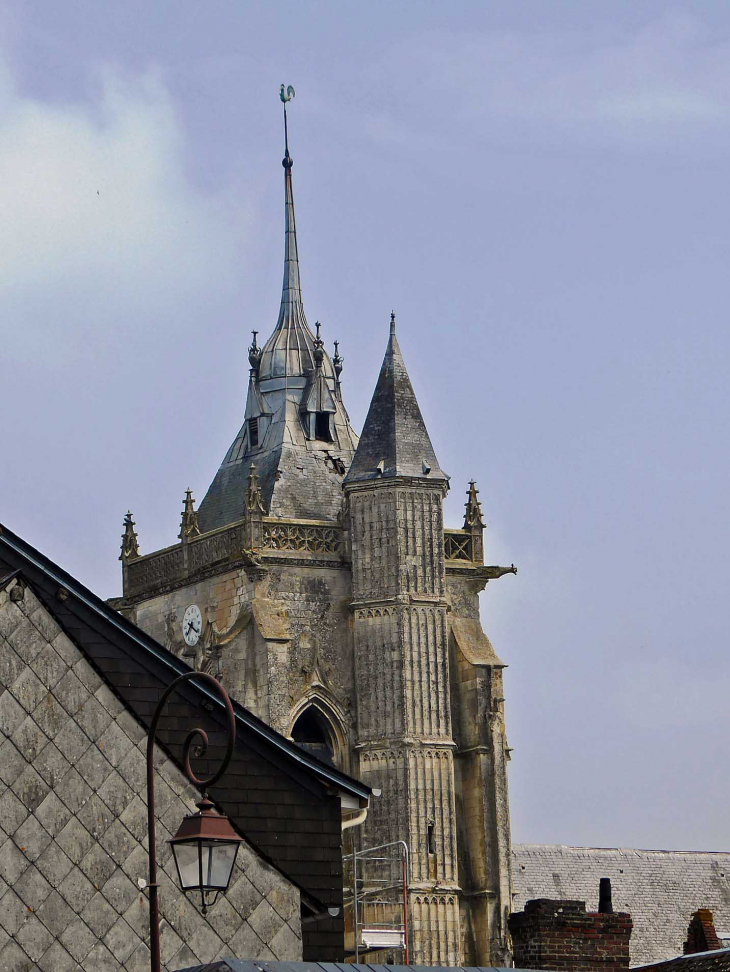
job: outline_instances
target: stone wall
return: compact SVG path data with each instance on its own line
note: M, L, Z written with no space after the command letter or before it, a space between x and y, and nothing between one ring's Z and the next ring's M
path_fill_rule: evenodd
M554 970L558 972L622 972L629 969L629 944L632 927L631 916L625 913L586 913L585 902L541 899L528 902L523 912L512 914L508 920L513 942L514 964L516 968Z
M0 841L0 968L5 972L67 972L78 967L103 972L149 969L147 897L138 887L138 878L147 878L145 756L147 734L32 593L14 581L0 595ZM233 955L239 958L300 959L302 955L299 892L282 874L262 860L246 843L241 848L229 891L205 917L179 890L168 840L186 813L194 812L199 795L161 749L158 754L156 785L163 964L172 970Z

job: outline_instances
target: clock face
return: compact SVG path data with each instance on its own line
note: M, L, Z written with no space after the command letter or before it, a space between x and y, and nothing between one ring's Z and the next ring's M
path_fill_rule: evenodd
M186 610L184 614L182 626L184 640L190 646L196 645L200 637L202 630L202 615L198 605L192 604Z

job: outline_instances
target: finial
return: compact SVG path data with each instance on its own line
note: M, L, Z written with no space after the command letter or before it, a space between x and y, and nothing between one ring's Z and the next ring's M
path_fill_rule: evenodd
M396 319L395 312L391 310L390 325L390 333L393 337L395 335L396 325Z
M476 527L483 529L486 527L482 517L481 504L478 498L479 491L476 488L476 482L473 480L469 482L469 488L467 492L468 499L465 508L464 530Z
M128 511L124 518L124 532L122 536L122 540L120 560L125 560L134 559L140 555L137 533L134 531L135 523L132 517L131 511Z
M286 169L291 169L293 162L289 153L288 142L287 112L286 107L287 103L295 96L295 90L290 84L287 88L283 83L280 87L280 98L284 106L285 149L285 155L282 164Z
M262 353L262 349L257 346L257 337L258 331L254 330L252 331L253 339L248 351L249 361L251 366L252 372L257 373L259 369Z
M339 341L334 341L334 349L335 353L332 361L337 380L339 380L344 364L344 358L339 355Z
M249 473L247 495L247 508L250 513L258 512L263 513L265 512L262 501L262 496L258 481L255 464L251 462Z
M194 500L192 496L192 492L189 487L186 492L182 514L181 527L178 537L183 541L188 540L201 534L198 523L198 515L194 508Z
M315 322L316 334L314 345L314 350L313 354L316 366L319 368L324 360L324 343L320 335L321 323L318 321Z

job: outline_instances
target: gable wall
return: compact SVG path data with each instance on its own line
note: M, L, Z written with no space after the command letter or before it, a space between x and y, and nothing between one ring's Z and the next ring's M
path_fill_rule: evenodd
M79 966L100 971L146 970L149 966L147 897L138 889L137 878L147 878L145 753L146 732L27 587L20 601L11 600L14 582L0 596L0 968L19 972L39 966L44 972L66 972ZM204 917L179 890L168 840L186 813L194 812L198 793L160 749L156 785L163 963L172 970L226 956L295 959L302 958L299 891L246 844L241 847L229 893Z

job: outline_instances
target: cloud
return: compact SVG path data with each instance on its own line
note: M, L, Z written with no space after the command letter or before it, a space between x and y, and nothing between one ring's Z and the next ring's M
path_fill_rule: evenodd
M152 71L132 77L106 66L94 76L95 95L87 101L44 102L21 94L0 52L0 297L6 322L20 325L5 336L3 355L23 359L38 352L47 336L67 335L72 347L93 342L94 336L114 322L121 326L120 336L146 324L157 315L172 315L213 276L223 277L234 253L237 232L220 197L196 189L186 174L184 136L172 102L160 75ZM62 355L65 342L59 340L56 351ZM63 320L58 319L58 308L63 306Z
M412 143L428 126L426 116L437 115L443 122L440 133L443 141L444 128L473 132L473 147L486 141L569 136L592 143L599 139L640 147L712 130L724 139L730 113L726 95L730 66L730 45L722 35L717 35L696 16L668 12L642 29L596 26L587 29L563 29L424 32L388 52L383 60L372 66L365 83L375 104L364 129L373 141ZM406 86L394 80L406 75L412 80Z

